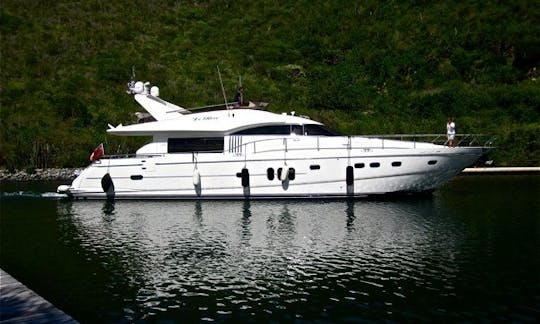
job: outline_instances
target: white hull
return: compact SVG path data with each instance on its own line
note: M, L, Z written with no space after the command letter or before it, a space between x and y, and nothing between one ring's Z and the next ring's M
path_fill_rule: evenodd
M306 150L271 150L259 153L253 151L242 154L230 153L184 153L153 156L101 160L85 169L67 190L68 194L76 198L101 199L111 198L120 199L217 199L272 198L360 197L368 195L407 192L423 192L435 190L465 168L476 162L483 152L481 147L450 148L431 144L425 148L372 149ZM294 179L279 180L277 169L287 167L294 169ZM110 175L114 189L106 193L102 180L106 173ZM243 168L249 173L248 180L242 178ZM353 171L347 180L347 169L350 165ZM274 174L273 178L268 173Z

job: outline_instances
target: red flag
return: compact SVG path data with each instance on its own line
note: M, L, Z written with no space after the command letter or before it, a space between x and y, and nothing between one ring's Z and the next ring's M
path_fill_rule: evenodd
M104 156L104 150L103 143L102 143L96 147L93 152L90 156L90 161L94 161L97 160L103 156Z

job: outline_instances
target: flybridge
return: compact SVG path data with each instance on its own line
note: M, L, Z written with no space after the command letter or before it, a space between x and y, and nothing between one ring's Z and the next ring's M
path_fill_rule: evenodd
M263 127L277 127L289 125L322 125L303 116L295 116L293 111L291 114L277 114L259 109L266 107L267 103L254 103L250 102L249 106L234 107L226 104L227 109L214 109L207 111L200 111L194 112L166 101L160 98L159 87L151 86L149 82L133 81L129 82L127 92L133 95L136 100L148 113L136 113L137 117L146 122L125 126L121 124L115 127L110 124L107 133L124 136L141 136L163 134L181 133L186 136L205 136L224 135L248 129ZM224 106L222 105L214 105L210 107Z

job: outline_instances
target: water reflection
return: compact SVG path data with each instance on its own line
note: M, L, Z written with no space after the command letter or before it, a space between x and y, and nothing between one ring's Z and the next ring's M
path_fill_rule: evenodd
M161 319L174 318L181 309L197 319L253 318L254 314L274 314L284 309L293 310L300 318L309 313L304 307L328 308L335 302L345 302L353 308L364 302L377 300L383 303L393 303L411 296L421 286L448 295L453 293L452 281L457 270L451 256L461 244L462 229L433 198L393 202L369 201L233 201L157 201L153 202L99 201L58 202L58 214L65 230L65 244L78 244L89 257L97 259L111 276L111 291L123 284L133 288L133 295L124 297L124 319L133 320L152 318Z

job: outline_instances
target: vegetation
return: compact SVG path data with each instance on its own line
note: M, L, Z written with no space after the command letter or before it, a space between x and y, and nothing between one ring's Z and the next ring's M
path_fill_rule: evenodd
M89 154L97 144L104 141L107 154L131 152L147 139L107 136L107 124L133 123L133 113L141 108L123 91L135 65L138 78L160 85L162 98L186 107L199 106L223 102L215 66L220 67L228 94L232 98L240 74L248 98L271 102L269 109L307 114L339 131L350 134L415 133L444 133L447 115L454 116L459 133L485 133L499 136L493 157L497 165L540 165L540 6L538 1L383 1L235 1L217 0L183 2L175 1L21 1L5 0L0 3L1 54L0 65L0 166L26 168L81 166L87 164Z

